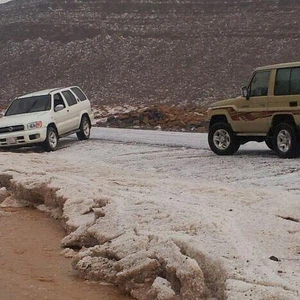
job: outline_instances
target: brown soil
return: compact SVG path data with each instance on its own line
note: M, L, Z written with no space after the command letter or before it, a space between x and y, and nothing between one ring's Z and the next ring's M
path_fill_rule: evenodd
M92 299L103 300L123 300L132 298L123 295L113 287L91 282L85 281L77 277L76 273L71 266L71 260L66 258L61 253L60 240L65 234L61 226L54 220L44 214L32 209L20 209L13 208L2 210L9 214L4 216L0 214L0 282L1 300L29 300L33 299L62 300Z

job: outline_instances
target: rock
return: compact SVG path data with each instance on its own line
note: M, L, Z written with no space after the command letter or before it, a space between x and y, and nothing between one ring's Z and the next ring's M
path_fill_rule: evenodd
M2 187L0 190L0 203L2 203L10 194L5 187Z
M5 212L0 210L0 217L4 217L9 216L9 213Z
M271 256L270 258L269 256L269 259L277 262L280 262L280 259L275 256Z
M70 248L66 248L59 253L67 258L72 258L76 256L77 254L77 252Z
M6 198L0 205L0 207L5 208L13 207L17 208L20 207L24 207L28 206L27 204L23 202L19 202L19 201L15 199L10 196Z

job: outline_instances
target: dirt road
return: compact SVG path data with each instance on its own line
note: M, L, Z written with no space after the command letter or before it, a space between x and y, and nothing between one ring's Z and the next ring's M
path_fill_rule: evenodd
M62 227L54 220L42 213L31 209L19 209L13 208L0 211L0 282L1 300L34 300L38 299L53 300L75 300L79 299L100 300L124 300L130 298L123 295L112 287L86 281L78 278L72 269L70 260L61 255L60 241L64 234Z

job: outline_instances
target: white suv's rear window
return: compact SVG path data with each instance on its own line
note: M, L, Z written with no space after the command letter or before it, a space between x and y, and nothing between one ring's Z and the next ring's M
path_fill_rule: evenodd
M75 88L71 88L72 92L74 92L81 102L82 101L87 100L87 98L83 92L77 87L73 87Z
M62 93L65 98L66 99L69 106L71 106L77 104L76 98L74 96L70 91L63 91Z

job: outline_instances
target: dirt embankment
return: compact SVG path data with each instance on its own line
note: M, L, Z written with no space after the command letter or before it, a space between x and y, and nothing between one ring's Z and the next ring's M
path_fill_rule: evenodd
M201 107L191 106L181 107L175 106L157 105L159 106L137 107L138 108L130 107L122 107L118 110L114 109L110 109L104 106L96 106L96 112L95 116L97 121L96 125L100 127L126 128L149 129L154 129L170 131L205 132L204 124L206 113L205 109Z

